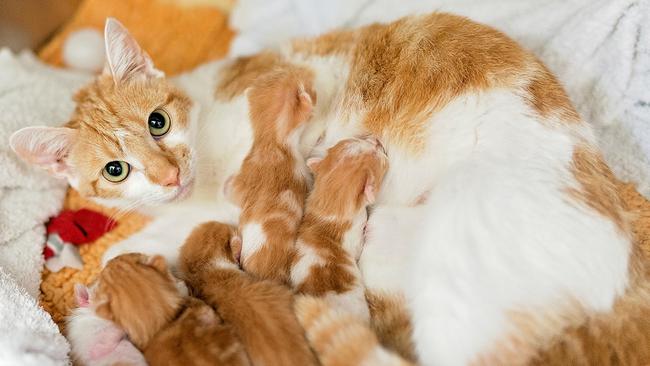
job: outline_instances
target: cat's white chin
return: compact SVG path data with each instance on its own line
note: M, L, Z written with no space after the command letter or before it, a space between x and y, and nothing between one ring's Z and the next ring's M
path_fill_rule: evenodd
M190 196L193 190L194 186L194 179L191 179L185 183L180 185L175 195L170 201L178 201L183 200Z

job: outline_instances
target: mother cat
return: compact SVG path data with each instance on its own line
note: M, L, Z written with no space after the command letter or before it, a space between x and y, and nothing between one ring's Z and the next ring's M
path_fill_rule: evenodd
M311 77L319 100L312 120L300 139L302 156L317 156L341 139L364 133L376 134L387 149L390 169L369 219L366 244L360 262L369 289L405 293L414 323L413 338L421 364L457 365L473 363L506 364L566 362L601 352L604 360L638 361L636 354L649 344L647 319L635 328L624 328L620 319L635 319L649 299L645 270L632 241L627 215L613 183L613 177L599 155L590 126L581 120L557 80L538 60L500 32L461 17L435 13L289 43L282 51L207 64L188 74L167 80L123 27L109 18L105 32L108 63L103 74L76 94L77 109L65 128L30 127L14 133L10 144L21 157L64 178L83 195L126 210L138 208L157 217L144 231L111 248L104 259L129 251L164 254L174 262L180 244L195 224L208 219L234 220L237 212L223 198L223 181L237 170L252 141L245 91L258 76L277 68L299 68ZM641 342L631 349L617 344L627 339Z

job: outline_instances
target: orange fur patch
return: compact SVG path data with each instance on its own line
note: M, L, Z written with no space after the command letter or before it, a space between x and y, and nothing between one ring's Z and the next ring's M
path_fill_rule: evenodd
M180 260L180 268L191 290L216 309L221 317L231 326L242 341L252 363L256 365L313 365L317 364L293 310L293 295L289 289L273 281L259 280L237 268L232 254L230 250L233 228L217 222L209 222L198 227L190 235L181 249ZM225 262L233 265L226 267L217 265Z
M617 190L615 178L611 171L600 155L585 146L579 146L573 151L572 172L579 185L579 188L570 188L567 190L571 198L576 201L588 206L609 219L624 233L629 233L630 228L629 221L630 217L626 212L626 207Z
M97 315L106 319L113 321L125 330L131 340L139 349L144 350L155 335L167 325L177 314L181 307L183 299L175 285L175 281L169 272L163 258L159 256L150 258L141 254L124 254L109 261L99 276L91 298Z
M272 279L286 283L288 279L289 264L292 259L295 241L307 190L307 181L301 172L302 168L297 164L303 164L295 155L297 136L291 141L291 136L310 116L316 97L311 86L313 75L305 70L297 68L272 72L257 80L249 92L250 115L254 133L254 142L238 173L232 180L232 187L229 194L232 200L242 208L239 224L243 232L243 246L252 245L247 240L245 226L253 223L261 225L266 240L257 251L246 255L242 251L242 264L246 271L265 279Z
M371 327L374 332L383 346L395 352L410 362L417 363L417 356L412 336L413 328L411 320L411 316L406 304L406 300L403 295L397 295L368 290L366 293L366 297L370 311L371 319Z

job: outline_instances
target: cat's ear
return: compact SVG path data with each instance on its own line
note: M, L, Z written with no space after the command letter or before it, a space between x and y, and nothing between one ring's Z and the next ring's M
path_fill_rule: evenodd
M307 159L306 163L308 167L311 171L313 173L315 173L318 168L320 164L323 160L323 158L313 157Z
M77 135L77 130L64 127L27 127L14 132L11 136L9 142L11 148L19 157L27 162L38 166L47 170L53 175L60 178L66 178L69 174L69 167L65 161L72 144Z
M76 302L79 307L88 307L90 304L89 294L88 289L87 287L81 284L77 283L74 287L74 291L75 299Z
M104 73L109 73L113 78L116 84L125 81L135 79L159 78L164 77L164 73L154 67L153 62L146 52L140 47L136 41L122 24L114 18L107 18L104 32L107 63Z
M241 237L238 233L234 232L230 234L232 235L231 236L229 244L233 257L237 263L240 263L240 260L242 248L242 241Z
M376 193L375 180L374 175L370 174L369 173L366 179L363 192L364 198L365 203L369 205L374 203L376 199Z
M166 261L164 257L160 255L155 255L147 259L147 264L160 272L165 274L168 273L168 269Z

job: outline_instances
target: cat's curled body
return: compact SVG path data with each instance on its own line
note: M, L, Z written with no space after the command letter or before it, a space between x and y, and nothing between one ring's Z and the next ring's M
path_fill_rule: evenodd
M165 254L172 261L190 228L207 218L235 220L221 192L225 179L237 171L253 141L245 92L254 80L278 67L303 67L312 71L318 102L299 143L304 157L321 154L342 139L366 133L379 137L387 152L389 169L368 224L366 242L359 263L368 288L404 293L412 313L414 344L422 364L460 365L474 362L524 364L563 334L564 327L580 327L594 314L617 314L614 305L630 296L649 296L647 291L632 291L647 280L639 269L624 208L607 167L600 157L591 127L579 117L557 80L537 59L500 32L454 15L435 13L292 42L279 52L266 52L244 58L211 63L173 79L164 79L143 51L114 20L107 28L109 67L99 81L80 92L74 121L67 129L31 129L20 131L11 139L12 147L23 157L66 178L86 196L105 199L125 198L138 192L147 192L147 201L168 201L157 210L157 217L148 228L110 249L106 258L128 251ZM120 184L106 185L99 176L103 164L115 159L131 160L136 175ZM163 138L153 139L147 131L147 116L158 108L166 108L173 119L171 130ZM100 134L105 150L87 149L79 155L79 143ZM149 169L141 155L146 153L165 157L154 162L165 172ZM179 203L168 202L186 191L190 177L195 177L192 196ZM114 116L91 128L96 111L112 111ZM139 150L128 149L137 140L132 136L140 136ZM177 166L179 180L169 179ZM126 99L130 110L120 109Z

